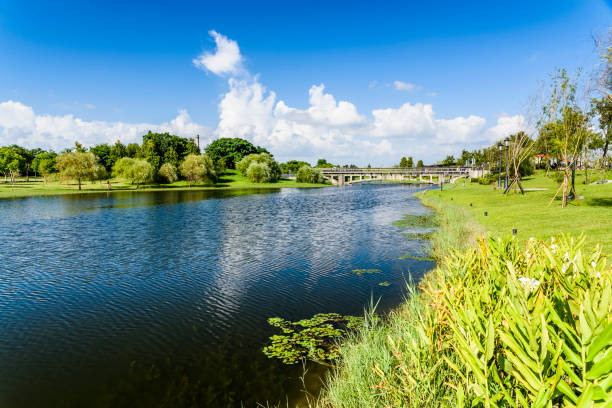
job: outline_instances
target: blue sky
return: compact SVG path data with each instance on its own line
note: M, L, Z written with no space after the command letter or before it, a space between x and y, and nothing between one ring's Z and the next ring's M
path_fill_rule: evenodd
M341 162L392 164L405 154L434 162L447 154L460 152L462 147L478 148L507 133L528 125L523 106L556 67L594 69L598 57L592 38L593 33L605 34L612 16L609 4L599 1L471 2L242 2L51 2L3 0L0 9L0 144L15 143L59 149L76 139L89 143L138 140L144 128L167 130L190 137L199 132L206 141L221 136L240 136L267 147L281 159L326 157ZM237 69L216 73L204 64L198 68L192 60L224 51L210 31L238 47Z

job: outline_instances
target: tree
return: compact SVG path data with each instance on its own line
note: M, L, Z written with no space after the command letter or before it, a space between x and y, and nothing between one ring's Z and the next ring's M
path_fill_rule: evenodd
M612 141L612 96L610 97L603 97L599 99L592 99L591 104L592 108L591 113L598 118L599 127L603 133L601 139L601 143L595 146L601 146L602 152L602 162L605 163L610 144Z
M304 165L299 168L296 174L296 181L306 183L322 183L324 180L321 170L317 168L313 168L308 165Z
M112 169L113 168L115 163L120 159L127 156L127 150L125 146L119 141L117 141L111 148L108 162Z
M76 179L78 183L78 189L81 190L82 179L90 179L94 177L95 169L96 171L97 160L96 156L90 152L85 153L83 152L77 152L75 153L63 153L57 157L57 167L63 177L69 179Z
M139 144L135 143L131 143L126 146L125 152L127 157L134 158L141 158L141 148Z
M248 178L248 169L253 163L257 163L265 165L268 169L265 180L267 182L275 182L279 180L281 174L280 167L271 155L266 153L259 154L251 154L242 158L235 167L240 173Z
M424 167L424 164L422 160L419 160L417 164L417 167Z
M268 182L270 179L270 170L269 166L265 163L261 162L251 162L246 172L246 176L248 180L254 183L259 183Z
M189 181L189 187L191 187L194 182L205 181L211 183L216 182L216 175L214 171L214 165L212 159L206 154L201 155L189 154L181 164L180 168L181 174Z
M441 162L442 166L451 166L455 165L455 158L451 155L449 155Z
M200 152L193 139L184 138L166 133L154 133L150 131L143 136L143 141L141 151L141 156L151 163L154 169L154 173L157 173L162 163L168 162L178 166L188 154L194 154L198 155Z
M304 166L310 166L307 162L295 160L292 160L285 163L280 164L281 172L284 174L296 174L299 169Z
M408 167L408 159L407 161L406 157L402 157L400 161L399 167L403 168Z
M100 144L90 148L90 151L97 157L100 164L105 167L106 171L111 171L113 163L111 161L111 146L105 143L106 144Z
M12 184L15 180L15 178L19 176L21 168L26 159L18 153L16 149L12 146L8 147L4 147L0 148L0 170L4 175L6 183L8 177L10 177Z
M32 170L37 173L41 174L45 183L47 182L47 176L52 173L56 171L56 160L57 154L54 152L42 152L37 154L33 160L32 165Z
M407 166L405 166L411 168L414 167L414 162L412 157L410 156L407 161Z
M177 172L177 168L171 163L164 163L160 168L158 174L159 176L169 183L171 183L175 182L178 178Z
M115 177L117 177L129 180L132 184L136 184L137 190L140 185L152 181L153 177L153 168L151 164L145 160L125 157L118 160L113 167L113 173Z
M549 205L555 200L560 191L562 195L562 208L566 207L568 194L571 167L580 154L587 135L589 122L587 116L583 114L576 101L576 81L568 76L566 70L562 69L552 76L551 90L548 100L544 107L544 119L540 121L541 127L545 127L549 133L552 149L559 157L559 163L562 167L563 175L563 180Z
M265 149L256 147L248 141L240 138L220 138L215 140L206 147L205 152L215 163L220 158L224 158L226 167L229 169L235 169L238 162L244 157L250 154L259 153L259 149L266 153Z
M327 162L327 160L323 158L322 159L318 159L317 164L315 167L320 168L332 168L337 167L337 166L331 163Z

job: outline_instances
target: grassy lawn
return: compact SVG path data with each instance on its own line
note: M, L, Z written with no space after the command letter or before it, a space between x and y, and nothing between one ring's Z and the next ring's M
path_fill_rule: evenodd
M79 191L76 181L72 180L67 182L51 181L45 184L40 177L35 183L31 177L29 182L25 182L25 179L21 179L13 185L6 183L0 183L0 198L8 198L33 196L101 192L107 192L106 181L98 182L83 182L81 191ZM221 190L259 188L304 188L323 187L329 185L319 184L299 183L294 180L282 179L275 183L251 183L244 177L234 170L230 170L222 176L217 184L195 184L190 188L186 181L180 181L170 184L156 184L140 185L139 190L155 191L172 190L206 190L217 189ZM122 180L111 180L111 191L137 191L136 186Z
M477 222L484 226L486 230L498 236L510 235L513 228L517 229L518 239L526 240L530 238L548 239L552 235L570 233L576 236L582 232L587 236L586 246L589 247L597 243L602 245L606 254L612 254L612 184L596 185L583 185L584 176L580 173L576 177L576 191L579 196L584 196L584 199L570 202L566 208L561 208L560 198L548 206L558 187L558 183L541 172L522 181L525 189L543 188L547 190L527 191L525 195L511 193L505 197L501 190L495 190L493 186L486 186L475 183L466 183L465 189L461 183L454 185L445 185L442 192L438 190L427 192L425 202L438 200L445 204L453 204L465 208ZM484 215L485 210L489 215Z

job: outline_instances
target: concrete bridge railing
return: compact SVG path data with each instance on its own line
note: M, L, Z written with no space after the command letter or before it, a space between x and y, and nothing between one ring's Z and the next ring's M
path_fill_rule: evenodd
M437 184L449 182L453 183L462 178L470 178L481 177L489 172L484 166L472 167L441 167L429 166L431 167L411 168L333 168L324 168L320 169L324 177L333 184L339 186L356 182L369 181L411 181L432 184Z

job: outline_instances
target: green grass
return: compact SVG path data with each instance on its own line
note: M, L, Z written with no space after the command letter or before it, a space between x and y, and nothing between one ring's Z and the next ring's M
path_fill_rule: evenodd
M467 183L465 188L460 184L445 186L443 191L435 190L419 195L425 205L462 207L477 224L483 225L485 230L496 236L511 235L512 229L517 228L517 239L526 240L532 237L539 239L547 239L551 236L563 233L570 233L575 236L584 233L586 237L586 246L591 247L598 243L602 245L606 254L612 254L612 184L584 185L582 172L577 175L576 184L577 196L584 196L584 199L570 202L566 208L561 208L560 198L548 206L558 187L558 183L541 172L523 181L525 189L538 188L548 189L541 191L527 191L525 195L511 193L506 196L499 190L495 190L493 186L487 186L476 183ZM484 215L485 210L489 215Z
M154 191L176 190L216 190L278 188L312 188L328 186L330 185L319 184L299 183L294 180L282 179L275 183L251 183L243 176L234 170L229 170L222 176L217 184L195 184L190 188L186 181L180 181L170 184L153 184L141 185L138 190ZM33 196L107 192L106 181L98 182L83 182L80 192L75 181L61 182L57 180L44 183L40 177L36 183L31 177L28 183L23 178L14 184L6 183L0 184L0 198L9 198ZM112 179L111 184L111 191L137 191L136 186L122 180Z

